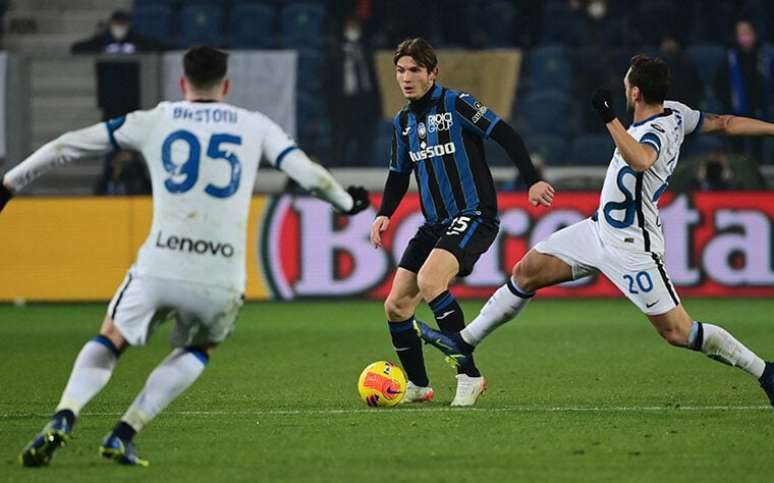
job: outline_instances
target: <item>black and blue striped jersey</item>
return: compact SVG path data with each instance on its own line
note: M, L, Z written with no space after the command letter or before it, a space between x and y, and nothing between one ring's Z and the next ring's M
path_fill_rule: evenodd
M408 104L395 116L390 165L390 170L402 173L414 172L419 190L423 214L429 223L446 223L460 214L471 214L497 219L497 206L496 193L491 173L486 161L483 143L500 120L499 116L482 104L469 94L448 89L436 83L422 99Z

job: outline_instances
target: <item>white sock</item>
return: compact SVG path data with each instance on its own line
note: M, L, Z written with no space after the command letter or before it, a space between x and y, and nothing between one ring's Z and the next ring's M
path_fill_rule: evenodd
M206 366L207 357L203 352L180 349L175 349L162 363L157 366L149 376L143 389L121 419L135 429L139 431L194 382L200 375Z
M473 347L477 345L499 326L515 318L531 299L535 293L528 294L519 288L513 280L509 279L507 283L498 289L489 299L481 310L478 316L460 332L462 339Z
M701 341L701 352L714 359L727 364L741 369L757 378L760 378L765 368L765 362L759 357L740 342L724 329L715 325L704 323L694 322L692 327L691 336L695 338L695 332L703 333L703 337Z
M95 395L99 393L109 380L116 364L119 353L110 341L105 336L97 336L85 344L76 359L69 379L56 410L57 411L66 409L71 411L77 416L82 409Z

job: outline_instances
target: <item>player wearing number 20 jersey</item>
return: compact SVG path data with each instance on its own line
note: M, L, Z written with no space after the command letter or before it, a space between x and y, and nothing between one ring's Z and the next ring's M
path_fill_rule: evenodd
M681 146L685 137L699 130L703 121L702 113L677 102L665 100L663 112L631 125L627 131L633 138L653 148L657 154L655 163L645 172L636 172L626 162L617 148L608 167L600 199L599 209L595 216L599 223L600 235L606 243L617 246L635 248L660 254L664 253L664 240L658 210L659 198L668 186L670 178L678 162Z
M703 114L680 103L665 100L671 81L669 68L662 60L639 55L632 58L624 83L627 105L633 112L635 122L627 129L616 117L609 92L600 89L592 96L592 105L599 114L616 146L605 180L598 209L591 218L577 222L556 232L530 250L514 267L510 280L489 299L477 318L458 334L444 334L417 323L423 339L458 361L465 362L475 347L497 327L516 317L539 289L601 272L645 314L658 333L672 345L701 352L713 359L738 367L757 379L770 401L774 406L774 364L765 361L720 326L692 319L680 302L663 264L664 241L658 214L658 202L677 164L684 137L696 133L715 133L733 136L747 135L774 136L774 124L740 116Z
M99 334L82 348L51 422L23 449L19 460L26 466L48 465L55 450L66 442L80 410L106 385L120 355L128 346L143 345L158 323L170 318L175 320L172 336L173 352L150 374L146 386L105 439L100 450L102 455L127 465L148 465L134 452L133 437L166 406L194 382L203 371L215 346L227 338L235 325L245 284L245 245L248 210L258 166L262 158L346 214L354 214L368 207L368 196L363 188L351 187L346 191L320 166L310 161L295 145L291 138L266 116L222 102L229 88L226 53L205 46L189 50L184 57L183 102L162 102L153 110L135 112L91 127L67 133L45 145L5 175L0 184L0 208L16 192L49 168L83 156L121 148L141 151L151 175L154 211L151 230L133 265L111 301Z

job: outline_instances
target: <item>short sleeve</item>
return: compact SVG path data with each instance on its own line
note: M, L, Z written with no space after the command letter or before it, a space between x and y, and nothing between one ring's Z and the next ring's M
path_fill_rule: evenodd
M406 136L401 125L401 113L393 119L393 131L391 147L389 170L404 173L408 173L412 171L413 167L410 161L408 147L406 141Z
M652 123L644 133L640 136L639 141L641 143L650 146L656 150L657 154L657 160L660 155L662 146L666 145L666 139L665 132L661 126L656 123Z
M294 150L299 149L293 139L277 124L272 120L261 114L255 113L259 116L263 139L262 148L264 157L270 165L278 169L281 169L281 164L286 155Z
M152 110L142 111L135 111L128 114L111 119L104 123L111 144L114 150L128 149L141 150L146 140L148 132L153 128L153 124L152 120L160 108L158 107Z
M682 121L684 133L687 136L699 132L703 124L704 118L703 112L693 109L682 103L674 101L666 101L665 106L679 113Z
M463 92L456 95L454 102L456 116L462 119L463 123L463 127L467 129L480 137L485 138L489 137L494 127L501 118L486 106L482 104L470 94Z

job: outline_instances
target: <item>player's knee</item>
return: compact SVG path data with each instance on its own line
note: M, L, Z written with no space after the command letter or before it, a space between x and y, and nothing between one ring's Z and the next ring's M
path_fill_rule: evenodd
M530 265L528 260L522 259L514 265L511 274L512 278L521 289L530 292L535 290L533 286L535 279L534 275L530 269Z
M393 321L402 321L408 319L413 313L413 309L407 301L389 297L385 300L384 307L385 314L388 320Z
M424 299L428 301L432 300L440 294L444 292L446 288L443 283L439 281L436 277L428 276L427 272L420 271L417 277L417 285Z
M100 329L99 334L109 340L118 351L124 351L129 345L115 325L113 321L107 316Z

